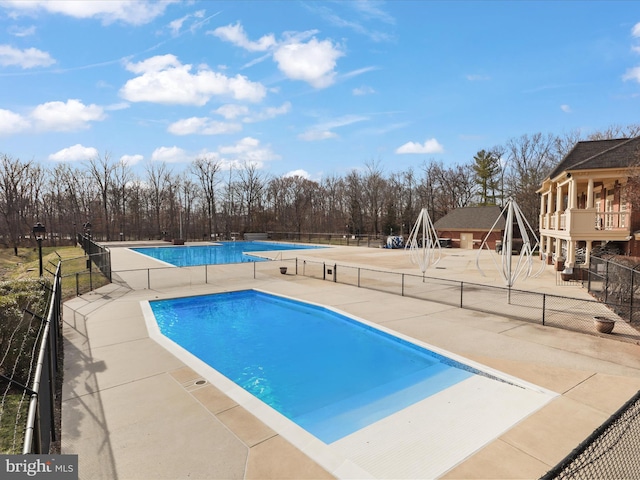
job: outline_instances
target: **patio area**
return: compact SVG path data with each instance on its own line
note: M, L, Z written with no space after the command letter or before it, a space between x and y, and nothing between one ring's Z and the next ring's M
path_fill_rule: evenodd
M554 399L444 472L440 478L540 478L640 389L640 348L636 343L617 340L615 336L599 336L578 333L416 299L278 272L277 262L262 263L256 271L251 264L215 266L204 283L181 279L177 269L156 270L151 288L147 288L145 269L158 267L158 262L113 244L111 254L115 283L64 303L65 364L62 411L62 452L79 454L79 476L86 479L217 478L259 479L270 478L373 478L373 474L352 461L336 455L322 457L316 450L292 443L289 432L272 428L208 381L202 371L197 371L148 337L140 301L253 288L330 306L559 394ZM304 252L304 258L404 272L417 273L404 251L351 247L340 247ZM474 252L451 249L432 273L443 278L498 285L498 275L482 277L475 267ZM517 288L558 294L554 271L549 266L540 277L521 282ZM562 286L561 295L587 299L589 294L578 286ZM379 478L400 478L391 472Z

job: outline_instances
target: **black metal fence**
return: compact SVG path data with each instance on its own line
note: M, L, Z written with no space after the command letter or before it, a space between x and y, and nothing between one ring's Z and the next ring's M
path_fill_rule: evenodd
M82 247L84 251L89 257L87 261L87 267L91 273L92 268L92 264L95 264L102 273L110 282L112 281L111 262L110 252L108 248L94 242L89 236L78 233L77 236L77 243Z
M590 261L589 274L587 284L588 291L601 301L607 305L620 316L635 325L640 325L640 265L624 265L613 259L592 256Z
M640 479L640 390L624 405L577 447L564 459L544 476L541 480L582 479L589 480L612 479Z
M290 232L268 232L268 240L289 241L303 243L355 246L376 247L383 246L387 236L381 235L342 234L338 233L312 233Z
M49 453L51 442L56 440L56 421L55 417L56 381L58 370L58 348L62 340L62 312L61 263L59 262L51 283L52 289L49 304L44 321L44 327L37 352L36 368L30 393L30 399L23 446L23 454L38 453Z
M449 305L548 326L589 333L597 333L594 324L594 317L616 317L612 315L611 302L605 304L596 300L588 300L549 294L518 290L511 288L493 286L387 271L308 260L297 260L296 270L299 275L326 280ZM616 326L616 338L623 340L640 341L640 332L624 322L617 321Z
M59 347L62 341L61 322L61 264L59 261L54 273L44 270L52 275L51 280L45 278L41 279L42 288L49 293L43 299L30 301L27 306L21 306L19 301L13 306L7 303L2 306L7 310L0 314L4 322L2 330L3 351L0 355L0 387L0 435L1 453L8 454L50 453L51 443L57 439L56 428L60 418L55 412L57 374L59 369ZM40 295L40 289L23 293L18 286L12 286L10 291L12 296L25 298L24 295Z

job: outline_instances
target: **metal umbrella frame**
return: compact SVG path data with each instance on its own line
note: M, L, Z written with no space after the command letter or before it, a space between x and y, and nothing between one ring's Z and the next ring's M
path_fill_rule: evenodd
M484 250L488 250L495 266L507 286L512 287L519 278L534 278L544 271L545 265L542 261L540 270L534 273L533 268L534 251L539 247L539 241L534 231L514 199L510 198L483 241L476 257L476 266L484 277L484 273L479 264L480 256ZM495 229L499 221L504 216L506 223L502 239L502 247L500 253L496 253L488 247L488 240ZM514 223L518 226L523 244L514 266L513 243ZM500 263L495 259L500 256Z
M441 247L437 233L428 213L427 209L423 208L420 213L409 235L405 248L409 253L412 263L418 265L424 276L426 270L440 261L441 257Z

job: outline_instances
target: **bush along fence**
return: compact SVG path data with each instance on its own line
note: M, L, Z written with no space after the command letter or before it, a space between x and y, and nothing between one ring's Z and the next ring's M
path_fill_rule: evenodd
M2 303L0 329L3 355L0 361L0 384L2 388L0 395L0 453L9 454L49 453L52 442L56 440L56 420L55 410L59 347L61 343L61 267L59 262L51 280L43 279L2 283Z

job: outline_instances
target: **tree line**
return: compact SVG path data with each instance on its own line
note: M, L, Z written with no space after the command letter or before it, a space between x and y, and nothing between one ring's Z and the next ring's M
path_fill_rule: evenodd
M386 172L380 160L367 161L362 168L354 169L342 176L333 174L316 181L299 176L272 176L251 163L229 168L216 159L199 157L184 171L175 174L169 164L156 162L147 163L141 176L125 162L115 160L107 153L78 165L65 162L47 169L34 161L25 161L0 153L0 237L5 247L33 246L32 226L39 221L46 226L48 240L55 243L69 241L89 223L94 239L105 241L184 238L188 240L223 239L246 232L279 232L384 235L392 233L408 233L421 209L426 208L434 222L459 206L503 205L509 197L514 198L531 224L536 226L540 200L536 191L549 173L578 141L640 136L640 124L625 127L613 126L583 138L577 131L562 135L535 133L510 139L505 144L482 150L466 162L450 165L431 159L401 171Z

